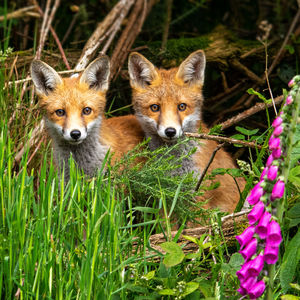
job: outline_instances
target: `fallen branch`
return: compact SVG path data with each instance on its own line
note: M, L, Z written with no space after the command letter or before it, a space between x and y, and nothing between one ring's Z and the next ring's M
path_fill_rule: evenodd
M256 144L255 142L247 142L235 139L220 136L216 136L203 133L185 133L186 136L196 138L202 139L211 140L224 143L234 144L238 144L246 147L255 148L261 149L261 146Z
M29 16L38 18L40 17L38 13L35 12L36 8L36 6L34 5L30 5L32 6L25 7L17 10L13 12L7 14L3 16L0 16L0 22L2 22L5 20L21 18L24 18Z

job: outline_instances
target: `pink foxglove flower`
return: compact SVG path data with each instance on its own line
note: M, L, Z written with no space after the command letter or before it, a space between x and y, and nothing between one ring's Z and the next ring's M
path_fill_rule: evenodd
M273 188L272 193L271 195L272 199L281 198L283 197L285 186L284 182L280 180L278 180L275 184Z
M249 293L250 292L252 287L256 284L257 280L257 278L255 277L250 277L240 285L242 286L241 287Z
M251 288L249 292L249 295L250 299L256 299L260 297L263 293L265 289L265 284L263 280L260 281L254 284Z
M265 212L260 219L260 220L257 226L256 227L256 232L259 236L261 239L265 239L267 237L269 222L270 222L271 214L269 212Z
M280 147L272 151L272 153L273 159L280 158L282 154L282 151Z
M247 200L250 205L254 205L258 202L260 198L264 193L264 191L262 187L260 186L261 182L260 182L255 185L250 194L247 198Z
M247 294L247 292L244 288L240 287L237 291L243 296Z
M271 244L267 243L265 248L264 255L264 261L268 264L275 264L277 262L278 258L279 248L278 246L274 246Z
M260 201L256 203L256 204L248 215L249 224L252 225L256 223L261 217L264 211L264 203L261 201Z
M264 266L264 260L263 255L258 255L256 258L251 261L250 262L248 269L248 272L249 276L253 276L254 277L259 275L259 274L262 270Z
M273 135L277 137L281 135L279 134L281 134L283 130L283 126L279 126L275 128L273 134Z
M266 164L267 167L269 167L272 163L274 159L274 156L271 154L268 158Z
M274 150L278 148L280 145L280 138L276 137L278 138L272 137L274 138L270 138L269 143L269 148L270 150Z
M281 232L280 227L280 225L274 220L272 220L269 224L268 230L267 241L268 244L274 246L278 247L280 244L282 240Z
M253 226L249 226L251 227L246 228L242 234L237 236L236 237L241 247L242 248L249 243L253 236L255 232L255 227Z
M257 239L255 238L253 238L246 246L244 249L239 251L242 255L247 262L256 252L257 248Z
M281 125L283 121L281 117L280 116L278 117L273 121L272 125L275 129L276 127Z
M269 168L267 167L265 167L262 172L260 178L261 181L263 181L265 176L267 173Z
M284 104L288 105L292 103L293 101L293 99L291 95L289 95L286 99L286 103Z
M269 168L267 175L268 180L272 181L276 179L278 174L278 166L271 165Z
M240 281L246 281L244 280L248 279L249 275L248 270L250 263L251 262L246 262L239 271L236 272L236 274Z

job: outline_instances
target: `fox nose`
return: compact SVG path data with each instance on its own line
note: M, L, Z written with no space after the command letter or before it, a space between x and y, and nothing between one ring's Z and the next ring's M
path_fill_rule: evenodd
M176 129L171 127L167 128L166 127L165 132L166 136L170 138L174 137L176 134Z
M77 140L80 138L81 134L82 133L78 130L73 130L70 132L70 137L71 135L72 139Z

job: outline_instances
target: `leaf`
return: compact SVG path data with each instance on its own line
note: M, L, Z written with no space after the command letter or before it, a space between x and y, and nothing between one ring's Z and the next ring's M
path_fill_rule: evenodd
M297 226L300 222L300 203L296 203L287 213L287 218L290 219L290 223L289 225L290 227Z
M175 295L175 291L174 291L171 289L162 289L164 290L160 290L159 293L161 295Z
M227 173L227 170L224 168L217 168L213 170L212 171L211 173L213 176L218 175L223 175Z
M219 124L214 126L210 129L209 134L210 135L216 135L220 133L221 133L222 129L222 125Z
M232 139L241 140L245 140L245 136L241 134L235 134L231 136Z
M283 291L284 292L286 292L290 287L290 285L289 285L292 281L295 274L295 272L299 263L300 247L300 231L299 229L297 233L289 243L287 247L283 257L283 261L281 267L280 276L280 280Z
M199 283L195 282L188 282L186 285L186 287L183 294L181 295L185 297L186 296L192 293L196 290L198 289L199 285Z
M198 239L194 237L185 235L182 235L183 238L192 242L196 244L198 244Z
M148 293L148 289L145 287L140 286L132 284L129 284L127 287L127 289L133 292L140 293Z
M288 50L289 54L291 54L291 55L295 53L295 48L291 45L287 45L286 44L285 49Z
M252 88L251 88L247 90L248 94L259 96L257 97L262 100L266 103L270 102L260 93L256 91Z
M255 134L260 130L258 129L249 130L239 126L236 126L235 129L239 132L245 135L250 136Z
M296 127L296 131L294 137L294 141L297 141L295 145L293 147L291 155L291 166L294 166L299 161L300 157L300 125L299 123Z
M133 210L142 212L147 213L157 214L159 211L159 209L157 209L149 207L144 207L136 206L138 207L134 207Z
M300 285L298 284L291 283L290 285L292 288L297 290L300 291Z
M174 242L166 242L160 245L163 250L167 252L163 261L163 262L167 267L171 267L181 263L185 256L180 246Z
M151 271L144 275L144 276L147 280L151 280L154 276L155 274L155 270L153 271Z
M283 295L282 297L281 295L281 300L299 300L300 298L294 295Z
M300 166L295 166L297 167L292 168L289 173L288 180L291 182L296 186L300 187Z
M243 256L239 253L234 253L231 257L229 262L228 264L234 271L238 271L243 263L244 263L244 259Z

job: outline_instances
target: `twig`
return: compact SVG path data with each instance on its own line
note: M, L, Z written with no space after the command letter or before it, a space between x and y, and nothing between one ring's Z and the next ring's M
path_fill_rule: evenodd
M217 152L223 147L225 143L221 143L223 144L220 144L216 147L212 153L212 154L206 166L201 174L201 175L195 188L196 193L198 191L201 184L207 172L209 167L213 161L214 158Z
M274 103L269 103L267 104L263 103L259 103L237 115L220 124L221 125L222 125L221 129L223 130L247 118L256 113L272 106L273 104ZM281 103L283 101L283 97L282 95L275 98L274 101L276 105Z
M17 10L13 12L9 13L4 16L0 16L0 22L3 22L4 20L15 19L20 18L27 17L29 16L28 13L31 12L30 16L36 17L40 17L39 16L38 14L34 14L34 9L35 11L36 7L35 5L30 5L32 6L25 7Z
M167 4L167 11L165 25L163 30L162 41L161 48L163 52L165 50L168 38L170 23L171 22L172 10L173 0L166 0Z
M226 137L211 135L203 133L185 133L186 136L196 138L202 139L211 140L219 142L227 143L232 144L238 144L246 147L255 148L261 149L261 146L256 144L255 142L248 142L230 138Z

